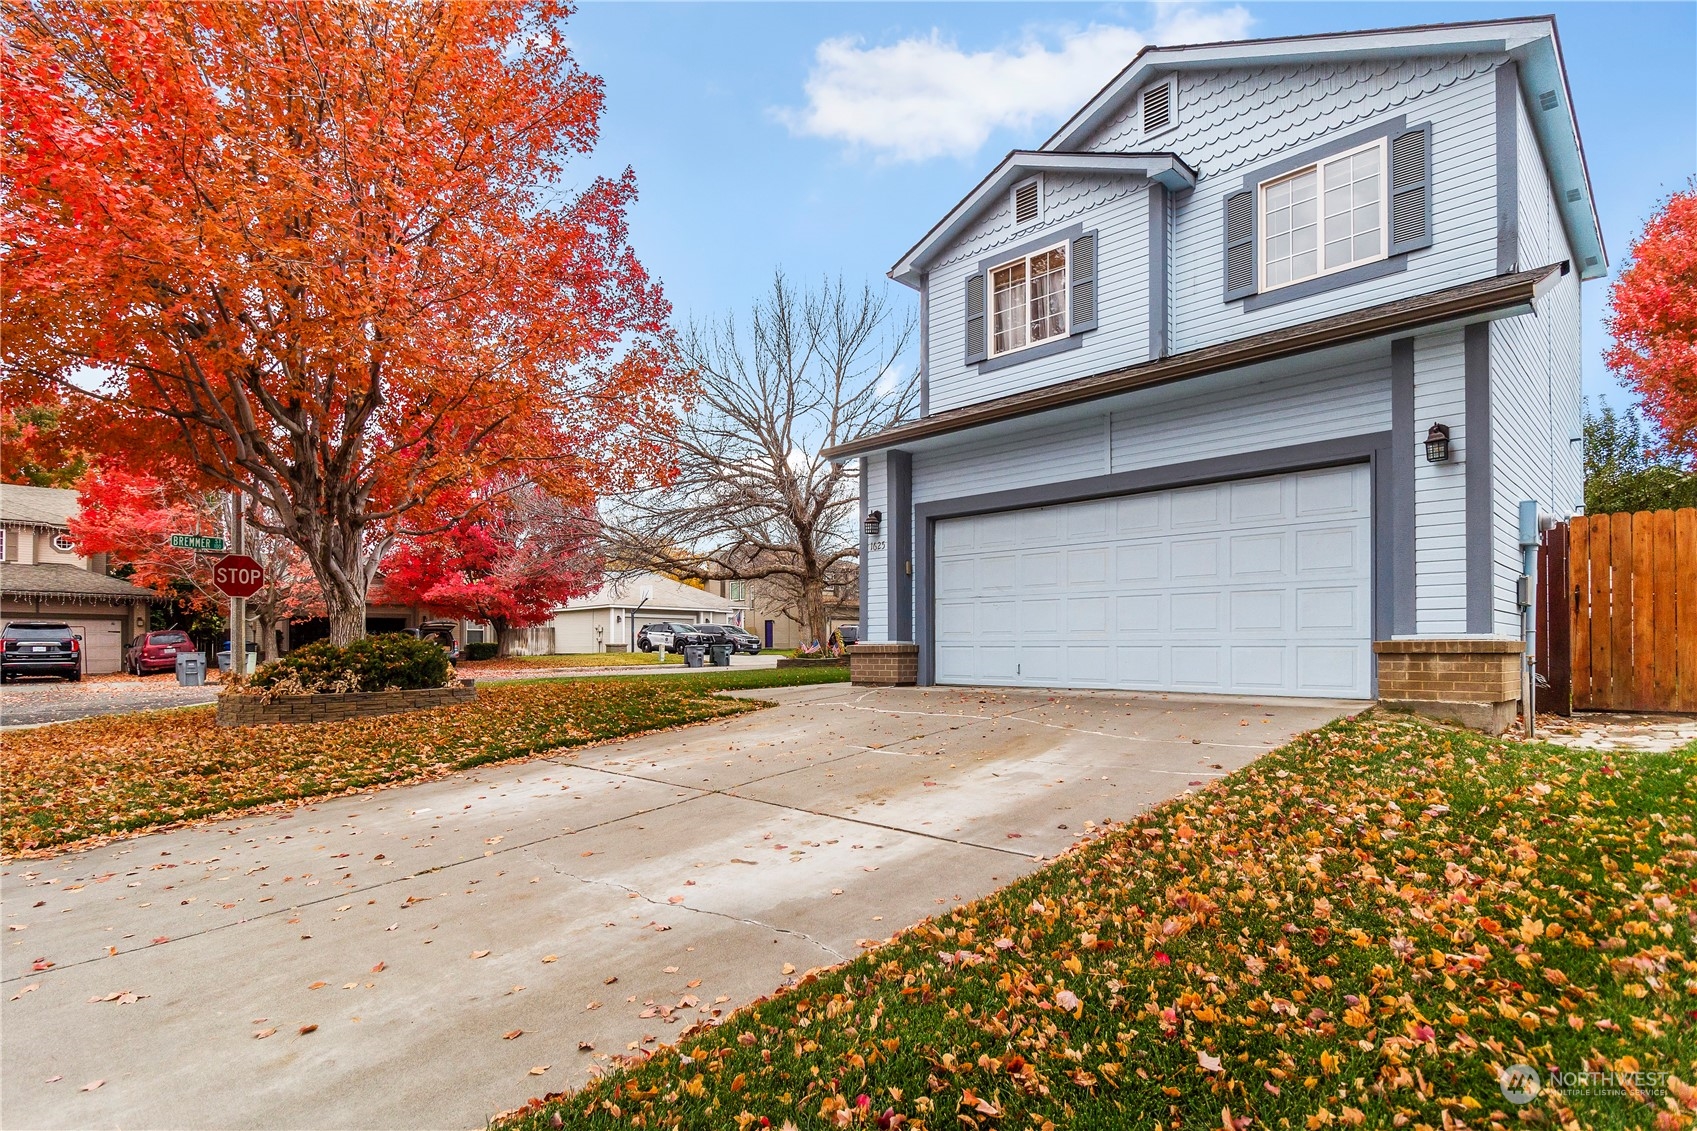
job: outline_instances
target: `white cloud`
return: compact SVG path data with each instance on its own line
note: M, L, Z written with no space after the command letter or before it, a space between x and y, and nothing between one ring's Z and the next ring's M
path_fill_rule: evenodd
M1052 127L1079 108L1150 42L1176 44L1243 38L1252 19L1241 6L1219 9L1160 4L1148 29L1105 24L1029 30L1016 46L982 51L966 51L937 32L870 47L857 37L838 37L820 43L806 84L807 106L775 110L776 116L796 134L834 139L888 161L920 161L940 156L971 157L998 128L1029 131L1038 126Z

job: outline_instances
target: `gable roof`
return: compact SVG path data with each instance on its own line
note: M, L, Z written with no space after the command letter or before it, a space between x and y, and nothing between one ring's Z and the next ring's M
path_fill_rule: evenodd
M1000 202L1016 182L1038 172L1094 173L1107 175L1142 176L1160 182L1172 190L1194 187L1197 174L1181 159L1172 153L1105 153L1014 150L890 269L889 277L917 289L921 276L931 261L991 204Z
M1505 53L1515 60L1529 118L1550 172L1552 190L1583 280L1606 275L1607 259L1553 15L1498 20L1411 26L1383 29L1165 47L1146 47L1040 148L1047 153L1075 151L1148 82L1172 72L1258 65L1297 64L1444 53Z
M24 525L66 528L71 516L77 513L77 491L69 489L42 487L5 483L0 485L0 522Z
M1465 283L1410 298L1404 298L1165 357L1007 395L909 421L824 449L824 457L838 461L982 426L1293 355L1401 333L1431 325L1481 319L1532 310L1532 302L1568 269L1566 263Z
M566 611L615 606L633 606L642 601L644 590L652 590L643 607L646 614L684 610L700 612L725 612L734 607L730 600L656 573L640 573L608 580L594 593L568 601L562 608Z

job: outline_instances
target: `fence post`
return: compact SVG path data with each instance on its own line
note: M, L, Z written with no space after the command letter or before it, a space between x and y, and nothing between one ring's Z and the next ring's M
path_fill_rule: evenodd
M1545 709L1565 717L1572 715L1574 692L1574 583L1570 563L1570 523L1564 522L1553 527L1546 535L1540 551L1539 608L1539 671L1543 673L1548 685L1542 696Z

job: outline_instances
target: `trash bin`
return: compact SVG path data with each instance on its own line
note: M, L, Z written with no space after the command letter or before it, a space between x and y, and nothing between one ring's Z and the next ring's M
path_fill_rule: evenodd
M703 666L706 647L701 645L685 645L682 650L683 659L686 667L699 668Z
M733 651L733 645L726 643L715 643L709 646L709 653L710 661L713 666L731 666L731 659Z
M201 686L205 684L206 664L205 653L199 652L186 653L180 652L176 654L175 667L178 683L183 686Z
M225 648L215 653L215 657L218 669L222 673L229 673L231 666L231 652L229 648Z

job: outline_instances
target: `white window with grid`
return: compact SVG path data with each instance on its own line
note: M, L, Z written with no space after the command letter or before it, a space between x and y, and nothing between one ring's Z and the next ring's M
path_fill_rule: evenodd
M1383 220L1386 212L1385 143L1381 140L1260 184L1263 289L1271 289L1385 258L1387 246Z
M990 356L998 356L1067 335L1068 319L1068 285L1066 245L1062 243L994 268L990 272L992 327Z

